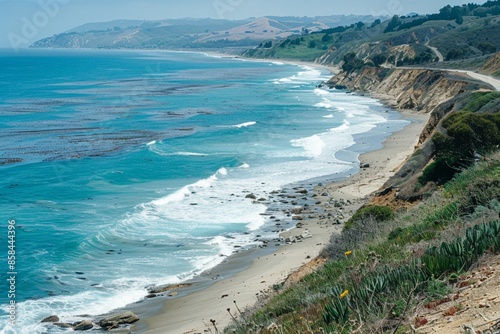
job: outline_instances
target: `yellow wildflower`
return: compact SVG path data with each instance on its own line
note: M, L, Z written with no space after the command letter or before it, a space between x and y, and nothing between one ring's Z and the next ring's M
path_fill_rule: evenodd
M352 250L349 250L345 252L345 255L348 256L352 254Z
M346 290L340 294L340 298L342 299L346 297L348 294L349 292L350 291Z

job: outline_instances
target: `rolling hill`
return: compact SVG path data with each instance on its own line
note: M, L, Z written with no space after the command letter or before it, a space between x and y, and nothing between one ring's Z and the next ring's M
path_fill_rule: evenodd
M232 21L228 20L204 19L170 19L155 21L118 20L109 22L91 23L80 26L63 33L37 41L30 47L39 48L98 48L161 49L217 48L228 47L254 47L264 40L277 39L283 39L294 34L310 33L327 29L334 24L351 24L360 20L369 20L373 21L381 18L370 16L348 15L334 15L311 18L305 17L266 17Z

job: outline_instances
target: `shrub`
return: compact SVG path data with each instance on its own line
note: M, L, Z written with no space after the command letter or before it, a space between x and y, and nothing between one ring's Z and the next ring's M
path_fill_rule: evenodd
M343 58L344 62L342 66L342 70L349 73L353 71L361 68L364 66L364 62L360 59L358 58L354 52L353 52L346 54Z
M327 43L333 41L333 38L331 34L326 34L322 37L321 41L325 43Z
M393 31L402 24L402 22L398 15L394 15L390 21L389 21L388 25L384 31L384 33L392 32Z
M394 216L394 214L390 207L384 206L366 206L357 211L349 220L345 225L346 229L353 227L354 224L363 223L369 220L374 220L375 222L379 222L386 221L392 219Z
M437 133L432 137L432 141L435 146L435 161L425 168L419 180L420 185L424 185L428 182L435 182L439 184L443 184L448 181L459 171L472 164L477 154L481 155L489 152L495 149L500 143L500 131L498 127L500 123L500 116L497 114L484 113L480 114L461 111L453 113L442 121L442 125L446 130L447 134Z
M497 50L497 49L496 45L489 42L480 42L477 47L483 54L484 55L491 53L495 53Z
M475 207L480 206L487 206L495 199L500 201L500 180L496 177L481 177L471 181L467 187L465 192L460 201L460 210L465 213L470 213L474 212Z
M386 62L387 58L384 54L378 54L374 56L373 55L372 60L375 66L379 66L384 63Z
M371 25L370 28L373 28L378 25L381 24L381 20L379 19L375 20Z

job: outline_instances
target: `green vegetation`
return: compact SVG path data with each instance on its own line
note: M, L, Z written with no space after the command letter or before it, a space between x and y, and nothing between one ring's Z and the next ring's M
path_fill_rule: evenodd
M486 17L489 15L496 15L500 14L500 1L489 1L480 7L480 5L471 3L452 7L448 5L440 9L439 13L435 14L427 15L423 17L418 17L411 21L404 22L396 15L392 18L384 32L384 33L396 30L401 30L408 29L419 26L429 21L435 21L446 20L448 21L453 20L460 25L464 22L464 16Z
M432 138L436 151L435 161L425 168L422 175L419 179L420 184L424 185L428 182L434 182L438 184L442 184L448 181L458 172L464 168L472 164L478 155L482 155L496 149L500 143L500 113L476 113L468 111L461 111L452 114L445 119L442 124L447 133L445 134L438 132ZM470 102L466 105L466 110L477 110L485 104L491 102L491 95L498 95L496 91L492 94L485 94L481 93L473 95Z
M368 66L381 66L390 65L403 66L434 63L440 60L441 55L448 61L467 59L491 54L500 49L500 0L494 0L481 5L470 3L459 6L447 6L440 9L439 13L424 15L402 16L395 15L385 22L378 20L368 24L361 22L326 29L309 33L304 31L300 34L294 35L282 40L274 40L271 48L262 46L243 52L244 56L263 58L283 58L319 61L324 64L342 64L345 57L352 53Z
M381 222L386 221L395 217L392 211L389 207L383 206L367 206L360 209L346 222L345 227L346 229L351 228L356 224L364 224L368 221L372 221Z
M464 111L472 112L476 112L481 111L482 107L487 107L488 105L493 103L498 100L500 100L500 92L496 91L489 92L479 92L473 93L472 97L465 107L462 107Z
M394 15L390 21L389 22L384 32L385 33L394 31L397 27L401 26L402 22L398 15Z
M365 66L365 64L362 60L357 57L355 53L349 53L344 56L343 61L342 70L345 72L349 73L355 70L361 69L361 68Z
M308 61L312 61L324 54L330 45L329 42L329 38L324 36L332 36L325 34L326 35L310 34L311 35L297 36L292 36L286 39L278 41L271 41L263 42L256 48L246 51L244 55L251 57L273 58L294 59Z
M224 333L248 333L257 331L261 333L349 333L355 330L359 332L402 333L412 325L417 327L425 323L426 319L417 318L414 322L410 318L416 305L437 303L448 298L452 283L460 282L461 274L465 272L485 253L500 253L500 152L497 151L457 176L419 205L409 210L396 213L378 206L365 207L356 214L357 220L363 219L364 224L355 224L338 236L333 236L323 255L331 259L322 268L307 276L299 283L279 292L263 307L243 315L239 322L226 329ZM350 239L355 235L364 235L353 244ZM498 180L492 186L485 186L493 180ZM383 219L365 219L369 216Z

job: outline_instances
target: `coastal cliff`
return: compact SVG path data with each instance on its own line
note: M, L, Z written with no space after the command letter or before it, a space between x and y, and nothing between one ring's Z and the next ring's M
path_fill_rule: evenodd
M395 208L402 206L407 206L420 199L427 193L436 188L436 184L432 182L423 185L418 183L424 169L435 159L436 147L431 139L436 132L445 133L445 129L440 125L444 118L452 112L460 110L469 99L473 92L481 90L488 90L492 87L470 78L463 74L445 71L414 68L395 68L391 69L383 68L365 67L359 70L348 72L341 72L324 84L331 88L349 89L353 91L370 94L383 100L396 109L422 113L430 113L429 120L419 138L419 142L413 154L384 185L378 193L372 199L372 204L386 205Z
M426 113L433 111L438 105L466 91L476 90L484 86L479 82L467 78L463 75L459 74L452 74L446 71L422 69L398 68L390 69L369 67L365 67L358 71L354 71L349 73L343 72L329 80L326 85L332 88L346 88L355 91L365 92L381 98L389 103L394 107L401 110L413 110Z

